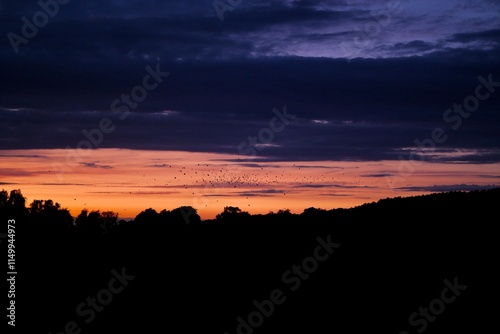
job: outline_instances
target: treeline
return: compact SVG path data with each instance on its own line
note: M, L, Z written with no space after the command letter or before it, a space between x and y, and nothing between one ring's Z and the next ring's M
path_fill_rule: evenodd
M151 208L146 209L138 214L133 220L121 220L116 212L84 209L75 218L71 215L70 211L51 199L43 200L33 200L28 206L26 199L22 194L21 190L17 189L9 192L5 190L0 191L0 216L3 220L16 218L39 227L43 225L47 228L61 230L80 230L84 232L98 234L105 234L109 233L119 226L141 226L145 227L158 226L164 224L174 227L180 227L188 225L197 225L203 222L196 209L190 206L183 206L170 210L163 209L159 212ZM490 201L500 195L500 188L465 192L453 192L407 197L399 197L382 199L377 202L367 203L351 209L333 209L329 210L311 207L305 209L301 214L294 214L288 209L281 209L276 212L272 211L264 215L260 214L252 215L238 207L227 206L212 220L206 220L207 223L213 222L248 223L269 223L279 221L295 222L308 221L314 221L344 218L369 212L382 212L388 210L393 214L399 212L404 215L418 207L424 206L438 214L442 208L455 201L458 210L461 204L470 206L472 201L478 205L495 205ZM411 220L411 215L405 218Z
M189 212L189 206L159 211L147 208L131 221L121 220L116 213L105 211L83 211L74 218L67 209L50 200L36 200L28 205L20 190L2 192L0 198L0 216L16 220L16 258L19 268L19 327L22 332L61 333L69 321L75 321L83 333L148 332L158 331L192 333L322 333L326 332L355 333L376 332L395 333L424 333L486 332L495 325L496 309L482 306L491 304L491 290L498 284L495 264L499 253L498 226L500 188L480 191L453 192L411 197L385 199L350 209L332 209L308 208L298 215L287 210L251 215L236 207L227 207L212 220L201 221L195 211ZM94 320L88 322L76 312L79 304L97 296L108 286L113 270L121 271L136 278L110 302L102 298ZM453 282L469 287L440 315L432 316L431 321L420 315L410 324L408 318L439 297L446 279ZM278 288L286 299L258 326L241 328L241 319L248 322L250 315L257 315L256 300L261 306ZM317 253L318 240L340 244L327 260L314 262L314 256L325 257L325 251Z
M68 209L63 207L58 203L50 199L44 200L33 200L28 206L26 198L22 194L21 190L17 189L9 192L5 190L0 191L0 216L3 219L16 219L27 224L39 225L43 224L47 228L63 230L81 230L85 232L104 233L108 233L120 225L132 225L136 224L153 225L160 223L182 224L197 223L201 222L201 217L197 214L196 209L189 206L183 206L170 211L165 209L159 212L151 208L146 209L140 213L131 221L120 219L118 213L111 211L90 210L84 209L74 218Z

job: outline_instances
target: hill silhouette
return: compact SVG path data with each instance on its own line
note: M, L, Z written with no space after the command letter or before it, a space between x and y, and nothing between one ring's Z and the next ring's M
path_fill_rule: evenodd
M158 212L147 208L132 221L123 221L113 212L83 211L74 219L67 210L50 200L33 201L28 207L20 190L0 192L0 216L3 220L16 219L16 230L18 329L47 333L73 332L92 333L136 332L217 333L353 333L372 332L395 333L426 333L485 332L495 324L497 310L490 306L496 286L498 205L500 201L500 188L467 192L452 192L402 198L385 199L350 209L326 209L307 208L300 214L292 214L287 209L264 215L251 215L235 207L227 207L213 220L201 221L194 208L186 207Z

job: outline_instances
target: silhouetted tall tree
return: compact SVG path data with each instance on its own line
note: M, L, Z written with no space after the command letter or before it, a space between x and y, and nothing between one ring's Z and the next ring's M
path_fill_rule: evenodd
M8 192L6 190L2 190L0 193L0 209L5 208L7 206L9 197Z
M25 207L26 202L26 198L22 195L21 190L11 190L10 195L8 200L8 204L12 206L15 209L24 209Z
M25 218L27 213L26 204L26 198L22 195L21 190L11 190L10 194L11 195L7 196L7 191L3 190L0 194L0 216L2 220L7 219L21 219Z

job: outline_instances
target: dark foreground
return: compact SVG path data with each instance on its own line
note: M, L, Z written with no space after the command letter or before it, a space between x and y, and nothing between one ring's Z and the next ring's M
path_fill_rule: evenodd
M222 219L187 224L181 219L164 222L123 223L104 233L96 233L83 229L62 227L55 222L16 221L17 280L16 285L16 333L31 333L287 333L486 333L497 327L498 311L498 234L500 189L479 192L439 194L409 198L385 200L353 209L325 211L309 209L299 216L286 213L260 216L230 215ZM7 254L4 238L1 254Z

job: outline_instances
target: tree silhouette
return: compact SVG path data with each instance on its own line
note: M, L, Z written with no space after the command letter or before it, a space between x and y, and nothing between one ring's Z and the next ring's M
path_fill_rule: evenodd
M151 208L146 209L137 215L134 220L134 224L149 225L167 224L169 226L184 226L187 224L196 224L201 222L201 217L197 214L197 210L189 206L183 206L174 209L171 211L164 209L159 213L155 210Z
M288 216L292 215L291 211L289 210L291 209L281 209L275 214L283 216Z
M103 228L105 233L109 233L110 232L116 227L118 220L118 214L112 211L104 211L106 212L102 212L101 216Z
M60 229L70 229L73 225L73 218L70 213L68 209L61 208L60 204L49 199L50 200L33 200L28 209L29 218L32 223L41 224L47 225L46 228L50 227Z
M117 222L118 218L118 214L111 211L107 211L102 213L98 210L89 212L87 209L83 209L76 219L75 224L80 231L84 234L90 236L96 236L101 234L106 233L113 229Z
M178 225L187 223L190 224L196 224L201 222L201 217L197 214L197 210L194 208L190 206L182 206L172 210L168 216L169 216L170 221Z
M26 198L22 195L21 190L11 190L10 195L8 200L8 204L12 206L12 208L17 209L24 209L26 204Z
M87 209L83 209L77 217L75 221L76 226L80 228L82 227L86 224L88 216L88 211Z
M223 212L221 213L216 215L216 219L218 220L229 221L241 221L245 220L251 216L248 212L242 211L239 207L225 206Z
M25 217L27 213L26 206L26 198L22 195L21 190L12 190L8 196L7 191L3 190L0 193L0 216L2 220L7 219L20 219Z
M0 209L5 208L7 206L9 197L8 192L6 190L2 190L0 193Z
M145 224L154 225L160 223L160 216L157 212L157 211L151 208L148 208L137 215L134 220L134 223L138 224L142 224L147 225Z

